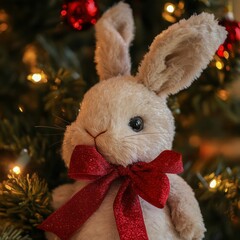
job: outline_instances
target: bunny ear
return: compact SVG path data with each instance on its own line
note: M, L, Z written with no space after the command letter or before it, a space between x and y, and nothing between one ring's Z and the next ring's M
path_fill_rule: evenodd
M203 13L197 16L193 16L187 20L181 20L180 22L173 25L156 37L150 47L149 51L145 56L138 70L137 77L138 81L141 82L151 90L156 92L158 94L174 94L190 85L192 81L198 77L204 68L206 68L209 62L212 58L219 45L223 42L226 36L226 32L224 28L218 25L212 14Z
M96 41L95 61L97 65L97 71L100 77L100 80L104 80L115 76L122 75L126 75L130 74L131 67L130 62L129 50L129 46L133 38L133 32L134 26L132 12L128 4L127 4L121 2L104 13L95 26L96 30L96 35L97 43Z

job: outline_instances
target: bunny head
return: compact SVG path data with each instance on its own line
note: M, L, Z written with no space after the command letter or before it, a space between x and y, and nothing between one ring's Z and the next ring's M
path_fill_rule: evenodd
M73 150L76 145L88 145L93 146L111 163L125 166L137 161L151 161L164 150L171 149L174 135L174 124L173 117L166 103L166 99L169 94L174 94L190 85L193 80L197 78L210 61L218 47L225 40L226 32L223 27L219 26L213 15L203 13L197 16L193 16L187 20L182 20L170 27L155 38L138 69L136 76L130 76L130 60L128 48L133 38L134 23L131 10L127 4L119 3L106 12L96 24L96 46L95 59L100 81L85 94L78 117L75 122L68 126L65 133L62 151L63 157L68 167Z

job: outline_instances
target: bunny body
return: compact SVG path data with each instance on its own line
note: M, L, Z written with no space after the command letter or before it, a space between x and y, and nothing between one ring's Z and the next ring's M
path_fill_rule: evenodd
M193 212L186 213L185 215L175 219L179 224L178 228L182 229L182 233L187 235L180 237L180 234L176 230L170 216L170 210L167 204L162 210L151 205L142 199L140 199L141 205L143 211L144 221L147 229L149 240L163 240L196 239L200 239L203 237L204 227L202 221L194 222L194 224L190 224L189 217L202 219L196 203L191 203L194 207L196 204L197 213ZM117 230L113 213L113 202L119 187L119 183L115 183L111 188L108 194L99 208L84 225L70 240L89 240L87 239L96 240L119 240L119 235ZM64 185L56 189L54 193L55 207L58 207L68 200L71 195L76 193L86 184L77 182L76 183ZM187 192L193 199L193 194L185 182L182 182L182 188L181 192ZM50 233L47 233L48 239L55 240L59 240L58 237ZM175 175L175 179L170 179L172 183L175 181L180 185L179 180L184 181L179 177ZM188 202L183 204L184 208L189 208ZM187 209L178 209L182 211Z
M220 43L224 40L226 34L210 14L204 14L190 18L174 25L156 37L144 59L135 77L130 75L130 60L128 52L128 47L133 37L133 24L131 11L127 4L119 3L104 14L95 27L97 40L96 57L97 68L101 81L90 89L85 95L82 103L80 112L75 122L68 126L64 137L63 150L63 157L68 167L74 147L78 145L88 145L93 146L111 163L124 166L140 161L149 162L156 158L161 152L167 149L171 149L175 131L173 117L166 103L167 94L173 94L186 87L197 77L206 66ZM149 240L201 239L204 237L205 228L200 210L192 190L182 178L176 175L168 174L170 182L170 192L167 203L163 209L159 209L140 198L141 206ZM113 202L121 182L114 182L100 207L71 238L71 240L119 240L119 235L117 230L113 212ZM89 182L77 182L61 186L53 191L53 206L56 210ZM59 239L51 233L46 233L49 240ZM141 118L142 122L135 122L136 126L129 123ZM201 55L196 60L196 53ZM138 128L140 123L142 128Z

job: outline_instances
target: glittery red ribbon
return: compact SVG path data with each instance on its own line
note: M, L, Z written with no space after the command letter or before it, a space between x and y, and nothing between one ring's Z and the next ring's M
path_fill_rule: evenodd
M70 164L69 173L70 177L77 180L94 180L77 193L64 205L47 218L38 228L47 231L55 233L61 240L68 240L87 220L100 206L108 191L113 181L119 178L123 180L114 202L114 213L119 234L121 240L133 240L135 239L148 240L147 233L143 218L142 212L138 195L146 201L159 208L163 208L167 200L170 189L169 180L165 173L179 173L183 171L181 155L175 152L168 150L163 151L159 156L150 163L138 162L126 167L114 165L107 162L99 152L93 146L87 146L79 145L74 148Z

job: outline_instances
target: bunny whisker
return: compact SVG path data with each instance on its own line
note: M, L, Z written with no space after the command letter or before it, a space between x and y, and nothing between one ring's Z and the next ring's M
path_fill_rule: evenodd
M55 124L52 126L66 130L64 129L66 129L66 125L64 126L62 126Z
M49 146L49 149L59 144L62 144L62 140L58 141L54 143Z
M168 135L163 133L157 132L153 133L145 133L135 134L129 135L124 137L123 139L128 138L136 137L144 135L160 135L164 136Z
M50 134L52 133L41 134L44 136L60 136L64 134L64 132L60 133L56 133Z
M62 130L63 131L64 130L65 132L65 128L58 126L52 126L38 125L39 126L35 126L35 128L42 128L51 129Z
M59 119L68 124L70 124L70 122L61 117L54 114L52 114L53 116Z

